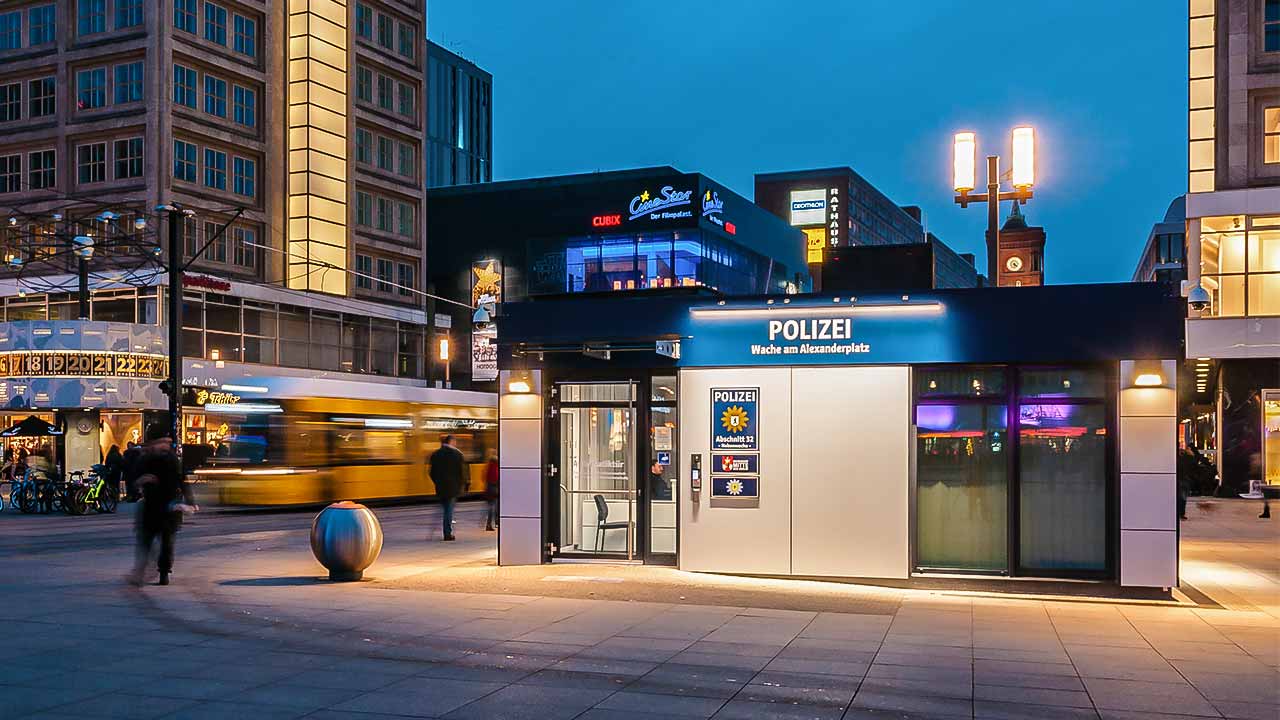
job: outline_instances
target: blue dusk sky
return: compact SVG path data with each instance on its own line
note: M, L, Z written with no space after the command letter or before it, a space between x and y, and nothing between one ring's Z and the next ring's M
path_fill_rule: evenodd
M976 130L980 155L1000 154L1007 169L1010 128L1026 122L1037 127L1039 157L1036 196L1024 209L1030 223L1047 228L1047 283L1128 281L1151 226L1186 185L1186 3L1173 0L1101 0L1012 2L848 0L803 3L786 0L706 0L691 3L620 0L428 0L428 36L494 74L494 179L501 180L665 164L706 175L751 198L754 173L849 165L898 204L922 206L928 228L958 252L973 252L984 266L985 207L952 204L949 145L954 130Z

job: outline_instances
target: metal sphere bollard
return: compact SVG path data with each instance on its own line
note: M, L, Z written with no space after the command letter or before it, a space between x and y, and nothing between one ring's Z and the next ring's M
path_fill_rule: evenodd
M329 505L317 515L313 522L311 534L311 546L316 559L329 570L329 579L337 581L356 581L362 578L363 573L379 556L383 543L383 533L379 522L373 512L364 505L348 501L343 501Z

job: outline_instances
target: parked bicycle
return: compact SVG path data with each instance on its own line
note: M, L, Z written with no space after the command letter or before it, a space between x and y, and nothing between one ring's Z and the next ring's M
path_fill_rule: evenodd
M100 513L115 513L119 500L117 488L105 480L106 467L98 464L88 473L69 482L65 493L64 508L67 513L73 515L82 515L93 509Z

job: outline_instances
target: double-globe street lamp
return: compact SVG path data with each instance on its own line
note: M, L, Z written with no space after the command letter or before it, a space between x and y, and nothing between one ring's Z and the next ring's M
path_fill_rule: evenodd
M999 225L999 202L1009 200L1022 204L1033 197L1033 186L1035 182L1035 131L1031 126L1017 126L1011 133L1012 169L1007 175L1013 187L1013 191L1001 192L1002 179L998 155L987 155L987 193L972 193L977 186L977 134L971 131L955 132L953 140L953 187L956 193L954 201L963 208L972 203L988 203L987 251L988 282L995 285L998 271Z

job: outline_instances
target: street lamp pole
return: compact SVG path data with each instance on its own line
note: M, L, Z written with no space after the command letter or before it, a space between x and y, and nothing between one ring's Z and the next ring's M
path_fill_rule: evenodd
M1002 192L999 155L987 155L987 192L982 194L972 193L976 186L976 135L971 132L956 132L953 142L953 186L956 192L955 203L965 208L971 203L987 203L987 280L991 285L997 284L999 265L999 202L1009 200L1023 204L1033 197L1035 150L1034 129L1027 126L1015 127L1012 133L1012 168L1009 174L1014 187L1012 191Z
M168 395L168 406L171 435L175 448L179 448L182 440L181 415L182 371L183 357L181 342L183 320L182 233L185 215L182 209L172 205L165 205L157 209L167 211L168 227L167 259L168 279L168 352L169 358Z
M78 318L81 320L88 320L90 313L89 306L88 259L82 256L78 258Z

